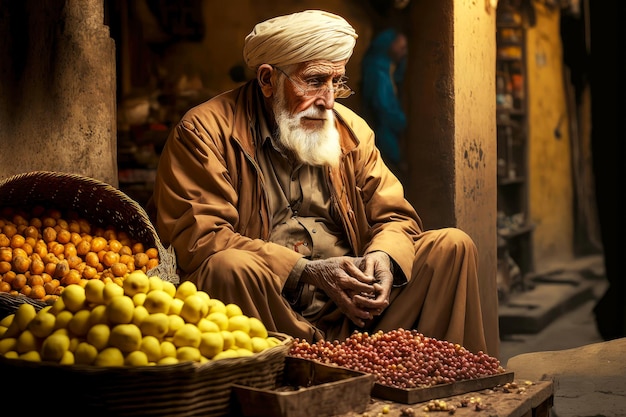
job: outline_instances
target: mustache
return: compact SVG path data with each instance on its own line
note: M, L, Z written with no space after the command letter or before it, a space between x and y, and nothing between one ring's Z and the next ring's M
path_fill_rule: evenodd
M324 119L326 120L330 118L331 110L322 110L314 106L312 106L300 112L299 112L297 116L301 118L303 117L307 117L319 119Z

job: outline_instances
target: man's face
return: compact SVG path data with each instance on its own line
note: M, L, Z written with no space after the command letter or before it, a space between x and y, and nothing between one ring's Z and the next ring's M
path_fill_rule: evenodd
M278 131L278 140L280 144L295 154L302 162L313 165L335 165L339 162L340 149L337 131L334 124L334 115L332 111L334 103L333 83L343 77L345 72L345 62L335 63L325 61L315 61L297 66L292 72L287 71L289 78L279 71L272 105Z

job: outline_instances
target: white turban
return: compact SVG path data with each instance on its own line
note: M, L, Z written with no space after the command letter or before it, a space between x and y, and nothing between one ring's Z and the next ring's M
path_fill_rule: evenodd
M353 28L346 20L339 16L328 12L317 10L308 10L302 12L276 17L257 24L252 31L245 39L243 53L244 59L249 68L255 69L263 63L282 66L321 59L334 62L350 59L358 36Z

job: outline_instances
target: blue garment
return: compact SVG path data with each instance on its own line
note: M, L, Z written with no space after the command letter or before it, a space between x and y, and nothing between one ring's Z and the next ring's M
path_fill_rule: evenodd
M395 88L394 81L398 87L403 80L406 60L399 63L394 74L391 73L393 61L388 52L390 46L398 34L394 29L388 29L376 35L364 56L362 63L362 115L368 122L376 134L376 144L385 160L397 166L401 160L400 139L407 125L406 117Z

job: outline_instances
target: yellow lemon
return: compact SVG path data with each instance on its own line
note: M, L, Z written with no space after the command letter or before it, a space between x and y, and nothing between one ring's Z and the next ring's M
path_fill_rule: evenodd
M220 352L211 359L216 360L217 360L229 358L234 358L239 357L239 355L236 349L228 349L221 352Z
M198 329L203 333L206 332L218 332L221 330L219 326L214 322L209 320L206 318L202 318L197 324Z
M271 348L272 347L282 344L281 343L283 342L281 340L273 336L270 336L266 339Z
M33 350L39 350L40 344L38 338L29 330L23 330L17 338L16 351L21 354Z
M266 338L256 336L251 338L251 344L252 348L251 350L256 353L257 353L269 348L270 346Z
M177 298L173 298L170 307L168 314L172 315L170 314L180 315L184 302L183 300Z
M150 314L146 308L142 305L136 305L134 309L133 317L132 319L132 323L138 326L140 326L144 319L150 315Z
M169 328L169 318L167 314L163 313L153 313L155 314L150 314L146 317L143 320L139 325L139 327L143 336L153 336L161 340L168 332Z
M69 350L66 350L59 362L62 365L71 365L75 364L75 360L74 353Z
M35 350L23 353L19 355L19 359L21 359L33 362L41 362L41 357L39 352Z
M91 279L87 281L84 288L86 299L89 303L92 303L96 305L104 304L104 297L103 293L105 286L104 280L96 279Z
M224 349L224 339L221 332L205 332L201 334L201 338L200 342L199 349L202 355L208 358L212 358Z
M251 337L255 337L268 338L268 332L263 322L259 319L255 317L249 317L249 327L250 325L249 333Z
M53 303L49 312L56 315L60 312L65 310L65 305L63 300L62 297L58 297Z
M85 289L81 286L77 284L70 284L64 288L64 289L61 293L61 297L65 306L65 308L74 313L84 308L86 301Z
M184 346L198 347L200 343L201 333L199 329L194 325L189 323L185 323L182 327L175 332L173 336L172 341L177 348Z
M163 282L164 282L160 277L156 276L150 276L149 279L150 291L157 289L162 291L164 287Z
M148 293L145 300L143 305L151 314L156 313L168 313L172 302L172 296L163 290L153 290Z
M123 283L123 287L125 295L132 297L138 293L147 293L150 289L150 282L149 278L143 271L139 270L135 270L127 275L124 279Z
M171 365L179 363L178 362L178 358L177 360L176 356L164 356L164 357L160 359L157 363L157 365Z
M163 286L162 290L166 292L168 294L173 298L174 298L177 290L176 286L172 283L168 281L163 281Z
M0 340L0 355L4 355L8 352L11 351L15 351L17 343L17 338L5 338Z
M238 305L233 303L228 303L230 304L226 304L225 308L226 310L225 312L228 317L232 317L238 315L242 315L243 313L241 309Z
M107 309L106 304L101 304L93 307L90 313L89 322L90 325L93 326L97 324L108 324ZM57 319L58 321L58 316Z
M226 306L222 301L218 299L213 298L209 300L209 314L215 312L226 313Z
M124 290L121 286L114 282L106 282L103 291L103 299L105 304L109 304L110 300L117 296L124 296Z
M108 344L111 331L109 326L106 324L100 324L95 325L88 330L86 337L87 342L95 347L99 352L109 345Z
M35 316L28 325L28 329L37 337L44 338L51 334L54 329L56 322L56 316L50 313L49 314L48 310L41 309Z
M135 305L132 299L127 296L115 296L109 300L106 307L107 317L110 323L114 325L117 324L127 324L132 322L135 309Z
M234 330L230 332L234 338L234 345L240 348L246 349L251 351L252 347L251 338L248 333L241 330Z
M191 361L195 362L199 362L201 357L201 353L197 347L186 346L182 346L177 349L177 358L180 362Z
M128 353L124 359L124 364L127 366L147 366L149 362L148 358L145 352L141 351L142 350L139 350Z
M229 321L228 317L225 313L221 312L215 312L213 313L209 313L206 318L211 321L215 322L221 330L227 330Z
M15 317L15 313L14 313L6 316L0 320L0 326L7 327L9 327L13 321L14 317Z
M169 327L166 336L173 336L176 332L177 331L185 325L185 321L181 316L177 315L170 314L168 317L169 323Z
M13 320L16 324L20 332L26 329L31 321L36 316L37 312L35 308L31 303L23 302L17 309Z
M56 315L55 326L55 330L60 329L67 329L68 325L68 324L72 318L73 318L74 314L68 310L62 310Z
M236 350L238 357L252 356L255 353L251 351L252 350L241 348L237 348Z
M197 288L195 284L193 282L189 281L182 281L176 289L175 298L178 298L183 300L183 301L190 295L196 294L197 292Z
M240 330L248 334L250 331L250 322L248 317L244 315L236 315L234 316L230 316L228 320L228 326L227 330L232 331L236 330Z
M171 357L176 358L176 351L177 349L175 345L170 341L162 341L161 344L161 358L167 357Z
M144 352L147 356L149 362L157 362L162 356L161 347L161 343L157 337L151 336L144 336L140 347L140 351Z
M84 338L81 337L81 338L73 336L71 338L69 334L70 333L67 333L68 337L70 337L70 344L69 350L73 352L75 352L76 349L79 344L84 341Z
M48 336L43 342L41 348L41 356L44 361L50 361L59 362L63 357L65 353L69 350L70 344L70 340L68 336L58 333Z
M235 347L235 340L233 335L230 331L224 330L220 332L224 341L224 345L223 350L227 350L232 348Z
M208 305L203 298L196 293L189 295L184 299L184 303L181 309L180 315L186 322L195 324L202 318L206 316L208 312Z
M133 324L118 324L111 329L109 340L109 345L116 348L125 353L131 352L140 348L142 339L142 334L140 328Z
M148 294L140 292L131 297L133 301L135 306L143 306L143 304L147 295Z
M4 356L5 358L10 359L17 359L19 358L19 354L15 351L9 351L4 354Z
M84 310L76 311L75 313L68 323L68 328L71 333L76 336L86 336L87 332L91 326L89 322L91 312L86 309Z
M119 348L115 347L109 347L100 352L99 352L94 361L94 365L99 366L124 366L124 357L122 352ZM131 325L117 325L120 326L133 326Z
M210 303L211 298L208 293L204 291L198 290L196 294L197 295L203 299L208 306L209 301Z
M74 360L76 364L85 365L89 365L93 364L98 354L98 350L92 345L87 342L80 342L74 351Z

